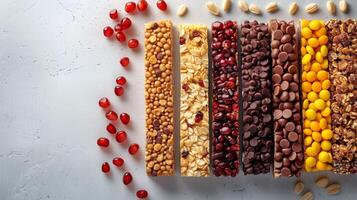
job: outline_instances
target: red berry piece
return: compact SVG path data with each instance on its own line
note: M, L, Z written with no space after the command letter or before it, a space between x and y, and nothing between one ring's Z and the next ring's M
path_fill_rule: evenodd
M195 116L195 122L198 123L202 121L203 117L203 113L200 111L198 111Z
M136 39L130 39L128 42L128 47L132 49L135 48L137 48L139 44L138 40Z
M131 60L127 57L124 57L120 59L120 64L123 66L121 67L125 67L129 65L130 61Z
M109 13L110 18L114 20L118 19L119 16L118 13L117 9L112 9Z
M131 18L125 17L121 19L121 24L120 22L122 30L124 30L130 28L130 27L132 23L130 19Z
M130 115L126 113L121 113L120 115L120 119L122 123L126 125L127 124L130 122Z
M133 144L131 144L128 149L128 152L132 155L133 155L137 153L139 149L139 145L135 143Z
M114 111L108 111L105 116L106 116L107 119L112 121L116 121L118 118L118 116L116 112Z
M115 36L117 40L117 41L122 42L124 42L126 40L126 36L124 32L120 31L118 31Z
M109 102L108 98L104 97L100 99L98 103L100 107L105 108L109 107L110 105L110 100Z
M163 0L158 0L157 3L157 7L161 10L163 11L167 10L167 5L165 1Z
M116 79L116 83L120 85L125 85L127 81L126 82L126 78L124 76L120 76Z
M148 192L146 190L140 189L142 190L138 190L136 193L137 198L142 199L144 199L148 197Z
M118 143L122 143L123 142L127 139L127 135L125 131L119 131L116 135L116 140Z
M148 4L146 0L139 0L137 4L137 6L138 10L142 12L146 10L148 6Z
M124 93L124 88L121 86L116 86L114 89L115 95L118 96L122 96Z
M109 123L106 128L107 131L111 134L115 134L117 130L116 129L116 128L113 124Z
M98 137L97 144L98 146L103 147L108 147L110 143L108 139L104 137L100 137L99 139Z
M102 172L104 173L108 173L110 171L110 167L108 163L106 162L105 161L102 165Z
M133 2L127 2L125 5L125 10L127 13L131 13L135 12L136 8L136 4Z
M124 185L127 185L131 183L133 178L132 177L131 173L130 172L126 172L123 176L123 181Z
M108 38L113 36L114 31L110 26L106 26L105 28L104 26L103 32L104 36Z
M123 166L124 162L124 160L123 159L119 157L115 157L115 159L114 157L112 162L115 166L119 167Z

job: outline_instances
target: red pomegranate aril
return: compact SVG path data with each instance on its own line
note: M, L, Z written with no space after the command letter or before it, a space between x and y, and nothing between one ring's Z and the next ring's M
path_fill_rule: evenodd
M117 19L118 19L119 16L118 13L117 9L112 9L109 13L110 18L114 20Z
M117 132L116 128L113 124L109 123L106 128L107 131L111 134L115 134Z
M131 144L128 149L128 152L132 155L133 155L137 153L139 149L139 145L135 143L133 144Z
M104 26L103 32L104 36L108 38L113 36L114 32L114 31L110 26L106 26L105 28Z
M103 173L108 173L110 171L110 167L108 163L106 162L103 163L101 168Z
M132 177L131 173L130 172L126 172L123 176L123 181L124 185L127 185L131 183L133 178Z
M133 2L127 2L125 5L125 10L127 13L131 13L135 12L136 8L136 4Z
M104 97L100 99L98 103L100 107L105 108L109 107L110 105L110 100L109 102L108 98Z
M115 95L118 96L122 96L124 93L124 88L121 86L115 86L114 91Z
M131 60L127 57L124 57L120 59L120 64L123 66L121 67L125 67L129 65L130 61Z
M118 78L117 76L116 83L120 85L125 85L126 83L127 82L125 77L123 76L119 76Z
M128 42L128 47L132 49L135 48L137 48L139 44L138 40L136 39L130 39Z
M108 111L105 116L106 116L107 119L112 121L116 121L118 118L118 116L116 112L114 111Z
M137 198L142 199L144 199L148 197L148 192L146 190L142 189L140 191L139 189L136 193Z
M120 119L122 123L126 125L127 124L130 122L130 115L126 113L121 113L120 115Z
M158 0L157 3L157 7L161 10L163 11L167 10L167 5L165 1L163 0Z
M115 25L114 30L116 32L123 31L122 26L121 28L121 23L119 23Z
M115 159L114 157L112 162L115 166L119 167L123 166L124 162L124 160L123 159L119 157L115 157Z
M139 0L137 4L137 6L138 10L143 12L144 11L147 9L148 5L147 1L145 0Z
M127 135L125 131L119 131L116 135L116 140L118 143L122 143L123 142L127 139Z
M126 39L125 33L121 31L118 31L115 36L118 42L119 41L120 42L124 42Z
M103 147L108 147L110 143L108 139L104 137L100 137L99 139L98 137L97 144L98 146Z
M130 28L130 27L132 23L130 19L131 18L125 17L121 19L121 24L120 22L122 30L124 30Z

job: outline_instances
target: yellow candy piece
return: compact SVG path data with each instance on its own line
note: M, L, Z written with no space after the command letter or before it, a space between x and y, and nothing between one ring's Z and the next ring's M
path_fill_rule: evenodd
M321 149L325 151L330 151L331 147L332 146L330 141L327 141L325 140L321 142Z
M317 79L321 81L329 79L328 78L328 72L324 70L320 70L317 74Z
M308 72L306 77L309 82L314 82L315 81L317 76L316 73L317 72L311 71ZM304 57L307 55L310 55L308 54L307 53Z
M322 69L328 69L328 61L325 57L323 64L322 65Z
M319 152L320 152L320 143L315 141L314 141L311 146Z
M312 30L319 30L321 26L320 22L317 20L311 20L309 24L309 28Z
M330 98L330 92L329 91L324 89L323 91L322 89L319 93L319 98L325 101L328 101Z
M325 35L327 34L327 31L325 27L321 27L319 30L315 31L314 30L314 34L318 37L322 37L320 36Z
M320 48L321 56L325 58L328 54L328 49L326 45L322 45Z
M304 128L310 128L311 126L311 121L307 119L305 119L304 122Z
M312 131L316 131L317 132L321 130L319 124L320 123L316 121L312 121L310 125L310 127Z
M311 136L305 136L304 141L305 146L310 146L313 140Z
M307 42L305 38L301 38L301 46L306 46L307 44Z
M303 70L306 72L310 71L311 66L310 63L309 64L303 65Z
M310 63L311 57L311 55L309 54L305 54L302 59L302 64L305 65L309 63Z
M317 112L316 115L316 120L319 121L320 121L322 117L321 113Z
M317 99L314 103L315 107L320 110L323 110L325 107L325 101L324 101L321 99Z
M331 83L330 80L325 80L323 81L321 87L322 85L322 89L326 90L330 88Z
M302 78L301 76L302 81L306 81L306 76L307 74L305 70L302 74Z
M313 168L316 164L316 159L313 157L307 157L305 161L305 165L309 168Z
M316 112L312 109L308 109L305 113L305 117L310 120L314 120L316 117Z
M312 135L312 139L317 142L320 142L322 138L321 139L321 134L318 132L313 132Z
M301 21L301 26L302 28L310 26L309 25L309 20L303 19Z
M331 153L329 151L328 153L329 157L329 161L327 162L332 163L333 162L333 158Z
M320 82L316 81L312 84L312 90L317 93L319 93L320 92L322 87Z
M306 98L303 102L303 109L307 109L309 105L309 102Z
M326 102L326 107L330 107L331 103L329 100L327 101Z
M318 96L316 92L309 92L307 96L307 97L310 102L314 102L317 98L318 100Z
M321 151L319 154L318 158L319 160L320 161L325 163L329 161L329 154L326 152L325 151Z
M320 161L317 161L316 166L317 169L320 170L326 170L327 168L327 164Z
M328 107L327 107L322 111L321 112L322 116L324 117L328 117L330 115L331 111L332 110Z
M312 135L312 130L308 128L305 128L303 132L304 132L304 134L309 136Z
M328 124L331 124L331 116L328 116L327 119ZM330 125L328 125L328 128L330 128Z
M320 45L324 45L328 43L328 37L325 35L323 35L319 37L318 40Z
M321 70L321 65L317 62L313 62L313 64L311 66L311 70L317 73L318 72Z
M323 55L322 57L321 52L317 52L315 56L316 61L322 64L323 62Z
M306 155L314 157L315 156L319 153L317 150L312 147L308 147L307 149L306 147Z
M312 30L311 32L310 28L306 27L304 28L302 28L301 33L302 36L307 39L311 38L312 34Z
M319 124L320 128L323 130L327 128L328 124L327 119L323 118L321 118Z
M311 103L310 103L308 108L314 110L316 113L318 110L315 106L313 102Z
M315 48L319 46L319 41L315 38L309 38L307 42L308 42L308 45L314 48Z
M315 51L314 50L311 46L306 46L306 49L307 53L311 55L311 56L315 55Z
M311 83L306 81L305 80L302 84L302 91L307 93L311 91L312 87Z
M307 51L305 47L301 47L301 54L302 56L306 55Z
M326 129L322 131L321 136L324 140L329 140L333 137L333 133L330 129Z
M302 95L303 99L306 99L307 96L306 92L302 92Z

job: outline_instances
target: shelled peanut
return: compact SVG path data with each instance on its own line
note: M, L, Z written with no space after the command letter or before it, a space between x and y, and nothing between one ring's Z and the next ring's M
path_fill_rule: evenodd
M302 77L303 114L304 118L304 125L305 161L305 170L308 172L326 170L332 170L331 140L333 135L331 127L330 91L329 93L330 83L328 69L328 62L327 58L328 52L327 44L328 42L327 31L323 21L317 20L302 20L301 21L301 35Z

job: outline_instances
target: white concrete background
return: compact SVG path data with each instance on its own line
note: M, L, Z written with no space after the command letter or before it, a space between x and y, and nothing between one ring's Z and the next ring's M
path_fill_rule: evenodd
M133 159L126 151L128 144L119 145L111 138L112 144L109 150L104 151L97 147L96 140L99 136L108 136L105 130L107 122L97 104L98 99L103 96L108 96L113 103L116 111L131 113L132 123L129 129L119 126L128 131L130 142L137 142L144 148L143 47L134 53L116 42L106 40L102 35L102 27L113 24L108 15L108 11L113 8L123 11L124 1L112 0L91 1L87 0L0 0L0 200L26 200L49 199L74 200L85 199L135 199L136 188L146 188L150 194L150 199L173 200L188 199L297 199L292 190L295 178L274 180L271 175L251 176L240 175L235 178L183 178L178 175L171 177L148 178L145 174L142 148L138 159ZM159 12L153 4L154 0L150 0L150 10L146 15L137 14L133 16L134 26L130 31L132 37L143 38L143 22L170 17L175 24L184 23L203 23L208 25L215 20L236 19L240 22L244 19L257 19L264 21L273 18L291 19L287 14L288 1L280 0L281 11L273 15L265 14L261 17L245 14L238 10L235 0L231 13L224 14L219 19L207 13L202 0L183 0L178 1L168 0L170 11L166 13ZM316 199L356 199L357 176L340 176L330 175L331 179L342 184L343 192L335 197L328 197L324 191L313 186L313 180L317 174L305 174L302 178L310 190L314 191ZM101 162L109 161L117 154L126 158L126 168L131 170L134 177L134 183L128 188L121 183L123 171L113 167L109 177L100 171ZM112 93L117 75L125 75L129 82L125 95L119 99ZM328 19L324 0L317 0L323 8L317 15L309 16L300 10L295 19L303 17ZM187 17L179 18L175 15L177 6L184 2L190 7ZM132 61L130 70L124 71L118 64L119 57L129 55ZM355 0L349 15L339 14L338 18L356 17L357 4ZM247 2L255 2L263 8L267 4L263 1L251 0ZM311 1L300 1L301 6Z

